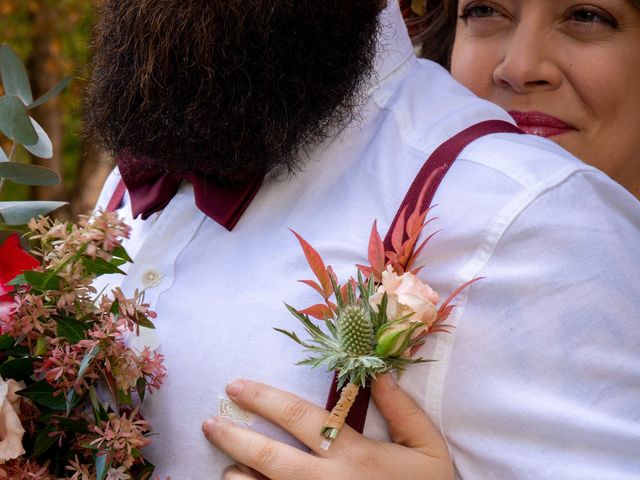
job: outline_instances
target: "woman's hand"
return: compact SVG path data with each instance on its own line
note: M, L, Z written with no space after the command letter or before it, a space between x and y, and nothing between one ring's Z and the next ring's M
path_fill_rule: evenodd
M399 388L391 375L383 375L372 385L372 397L387 422L390 435L394 443L380 442L366 438L347 426L343 428L338 438L327 451L321 449L320 428L327 416L326 410L287 392L262 384L246 380L232 382L227 387L228 396L241 407L257 414L285 429L310 449L308 453L217 417L203 422L203 432L209 441L237 461L238 465L227 469L223 480L244 480L266 478L273 480L367 479L438 480L450 480L454 478L452 462L444 441L422 409L403 391Z

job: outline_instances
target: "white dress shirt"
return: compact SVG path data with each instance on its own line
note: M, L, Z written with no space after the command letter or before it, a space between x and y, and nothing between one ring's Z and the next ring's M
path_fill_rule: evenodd
M399 383L425 408L448 441L459 479L630 480L640 478L640 203L616 183L544 139L516 134L495 134L476 141L464 150L437 191L433 215L438 217L426 233L441 229L424 254L422 275L444 298L466 280L486 277L458 296L452 317L453 332L433 335L420 351L420 356L438 361L410 367ZM284 302L302 308L318 302L317 293L296 281L313 277L290 227L311 243L344 281L356 272L354 264L366 262L368 236L375 219L383 236L412 180L433 149L463 128L487 119L510 119L502 110L471 95L436 64L415 59L396 0L383 12L376 72L378 80L357 123L312 151L302 172L290 179L267 180L233 231L229 232L195 208L191 185L185 183L168 207L145 221L132 219L127 196L120 212L134 228L126 247L135 260L126 277L105 279L121 283L126 293L146 287L146 299L158 313L155 330L132 342L159 344L169 373L165 385L146 400L142 411L158 434L145 452L162 479L169 474L173 480L216 479L232 461L209 444L201 433L201 421L216 414L226 383L236 378L252 378L293 392L317 404L324 405L333 373L293 365L306 356L298 345L272 329L277 327L304 333L298 321L285 310ZM387 439L386 425L372 403L364 434L377 439ZM250 427L295 445L295 439L257 417ZM105 207L119 178L117 171L107 180L98 205Z

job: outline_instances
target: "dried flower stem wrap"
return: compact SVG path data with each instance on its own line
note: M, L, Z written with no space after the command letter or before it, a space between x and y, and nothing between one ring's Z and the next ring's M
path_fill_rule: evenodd
M359 386L351 383L349 383L342 389L340 398L335 406L330 413L329 416L323 425L321 431L322 436L330 441L325 445L327 449L331 441L335 440L344 425L349 412L354 403L359 391ZM323 443L323 449L325 444Z

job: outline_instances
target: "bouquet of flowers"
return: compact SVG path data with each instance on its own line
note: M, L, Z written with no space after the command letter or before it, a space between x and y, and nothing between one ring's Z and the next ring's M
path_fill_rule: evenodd
M130 260L120 241L128 236L129 228L112 213L103 213L94 218L82 218L78 224L55 222L43 217L31 221L25 235L31 245L31 254L22 249L17 233L12 235L0 246L0 418L0 432L4 433L0 442L0 478L21 479L52 479L56 478L120 480L150 478L154 467L143 458L140 448L149 443L150 425L140 416L139 407L147 393L159 388L165 375L162 356L149 350L135 351L127 346L126 336L141 326L153 327L151 320L155 315L143 301L143 296L137 291L133 298L126 298L121 290L115 289L108 295L96 291L91 283L102 274L123 274L119 267Z
M143 458L140 448L149 443L150 426L138 413L145 394L159 387L165 375L162 356L147 350L135 351L127 346L126 335L142 326L153 327L151 320L154 316L138 291L129 299L118 288L108 295L96 291L92 284L97 277L106 274L122 274L121 265L131 261L120 242L129 235L129 228L113 214L103 213L92 219L84 218L77 224L54 222L39 216L47 214L60 207L62 202L5 202L0 202L0 479L43 480L58 478L112 480L145 479L152 475L153 466ZM0 190L5 180L27 185L52 185L61 181L55 171L17 160L18 146L41 158L52 157L52 144L47 134L30 115L30 111L57 95L70 83L70 77L65 78L39 99L34 99L25 66L8 45L0 45L0 72L3 94L0 98L0 131L12 144L9 154L0 148Z
M429 361L413 357L428 335L436 332L449 331L444 323L455 306L450 303L463 289L478 279L466 283L458 288L437 308L441 298L430 286L419 279L417 275L421 269L416 263L433 234L418 244L423 229L432 220L426 221L429 209L421 209L422 200L429 185L429 180L421 193L415 210L408 215L405 208L402 212L390 235L391 250L386 250L374 221L370 236L368 252L369 266L357 265L358 274L341 285L331 266L326 266L318 252L298 234L293 231L317 280L301 280L322 295L323 302L301 310L286 305L290 312L298 318L311 338L306 341L301 340L296 333L277 329L301 345L313 355L298 363L337 372L338 387L342 389L340 398L321 430L323 448L328 449L331 443L338 435L361 387L380 374L395 371L401 374L409 365ZM324 330L310 318L323 321Z

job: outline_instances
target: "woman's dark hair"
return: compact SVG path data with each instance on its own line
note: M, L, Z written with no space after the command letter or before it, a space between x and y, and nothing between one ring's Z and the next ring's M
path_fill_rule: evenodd
M401 0L400 4L410 36L414 45L418 47L422 57L436 62L449 70L457 19L457 0ZM419 9L425 12L421 14L415 13L416 5L422 2Z
M448 70L450 69L451 56L455 35L457 19L457 0L427 0L427 12L424 17L425 27L415 38L421 45L421 57L437 62Z

